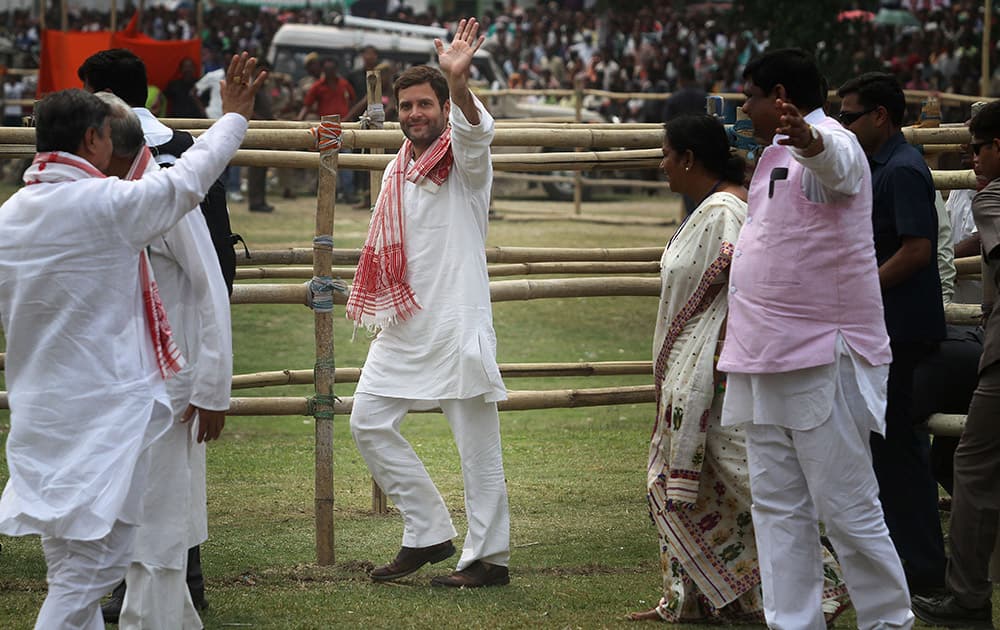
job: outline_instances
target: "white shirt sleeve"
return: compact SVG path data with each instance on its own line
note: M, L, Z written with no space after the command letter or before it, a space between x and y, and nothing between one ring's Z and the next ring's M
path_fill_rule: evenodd
M184 321L196 322L195 330L187 331L187 336L198 346L188 359L194 358L193 386L190 403L200 408L219 411L228 410L230 403L232 364L232 343L229 296L205 219L199 210L186 215L163 237L171 253L190 283L193 299L191 303L181 304L181 308L197 310L197 317L183 317Z
M178 159L173 167L150 174L136 181L113 180L109 203L114 222L123 239L139 250L156 237L164 233L179 221L182 216L197 206L240 147L249 122L239 114L231 113L218 120Z
M822 139L824 149L813 157L803 157L797 148L791 151L794 158L808 170L807 175L811 174L815 181L828 194L851 196L858 194L861 188L868 159L852 131L839 127L826 127L814 126ZM814 199L809 193L809 182L804 178L807 195L812 201L828 201L829 195L824 199Z
M476 190L492 185L493 170L490 155L490 146L494 136L495 127L494 120L477 97L473 94L472 99L479 112L480 120L479 125L472 125L458 106L452 102L449 115L452 131L452 147L454 158L453 170L459 174L469 188Z

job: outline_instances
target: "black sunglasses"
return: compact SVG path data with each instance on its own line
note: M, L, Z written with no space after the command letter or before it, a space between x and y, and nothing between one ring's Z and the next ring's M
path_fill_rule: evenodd
M992 137L991 139L978 141L979 142L970 142L968 145L970 150L974 155L978 156L980 152L983 147L992 144L996 139Z
M861 111L853 112L841 111L836 116L837 120L844 126L848 126L852 124L863 116L876 110L878 106L872 106Z

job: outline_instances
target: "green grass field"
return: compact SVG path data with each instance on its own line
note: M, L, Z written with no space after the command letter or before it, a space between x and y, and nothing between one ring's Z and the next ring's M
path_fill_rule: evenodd
M201 549L211 607L203 616L206 628L635 628L623 618L628 611L652 608L662 592L655 530L645 510L645 465L653 408L648 404L577 409L510 412L501 415L512 522L511 586L468 591L430 588L429 577L452 570L455 559L427 568L395 584L372 584L365 569L389 560L399 547L402 525L398 514L372 515L368 473L351 440L345 416L335 418L335 565L316 566L313 512L313 423L309 417L230 418L222 439L208 448L209 541ZM656 305L654 298L592 298L499 303L494 308L501 362L648 360ZM235 373L310 368L315 360L311 311L297 306L235 306L233 310ZM491 224L489 245L576 247L663 246L673 227L599 225L566 221L520 222L500 218ZM44 566L38 538L0 538L0 628L30 628L45 593ZM403 426L451 508L457 529L464 534L465 522L458 457L445 420L440 415L414 414ZM308 245L312 239L314 202L305 199L279 205L274 215L250 215L244 207L233 207L233 225L255 249ZM615 378L507 379L509 390L648 384L652 376ZM602 213L677 216L678 200L671 196L633 198L598 209ZM361 366L368 341L350 342L351 329L339 308L335 328L337 367ZM363 238L368 214L338 209L335 233L336 247L357 247ZM310 386L241 391L237 395L311 395ZM0 412L0 442L10 426L6 412ZM853 626L852 614L836 622L839 629ZM512 202L499 200L496 205L501 217ZM337 395L351 395L350 385L337 385ZM0 464L0 482L6 481L6 466ZM542 204L529 198L517 204Z

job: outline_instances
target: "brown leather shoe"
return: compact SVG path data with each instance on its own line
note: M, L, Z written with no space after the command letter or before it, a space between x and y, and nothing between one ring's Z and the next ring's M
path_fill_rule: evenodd
M455 553L453 542L449 540L438 544L422 548L402 547L392 562L374 569L370 572L370 578L374 581L391 581L409 575L429 563L436 563L446 559Z
M473 588L478 587L507 585L510 581L508 567L484 562L477 560L461 571L456 571L447 576L439 576L432 579L431 584L435 586L460 587Z

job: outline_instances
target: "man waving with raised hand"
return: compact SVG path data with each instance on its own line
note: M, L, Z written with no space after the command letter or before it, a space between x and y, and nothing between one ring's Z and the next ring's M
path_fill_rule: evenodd
M355 396L350 425L358 447L373 476L404 516L403 545L393 561L370 572L373 581L393 581L453 555L456 532L444 501L409 442L399 432L407 411L440 406L451 425L462 463L468 531L455 573L432 579L436 586L473 587L509 584L509 512L502 460L497 402L507 396L498 368L484 249L492 174L490 150L495 122L467 85L473 55L483 41L476 19L462 20L449 47L435 39L441 70L419 65L403 72L394 85L405 142L385 173L346 312L356 323L381 332L372 343Z

